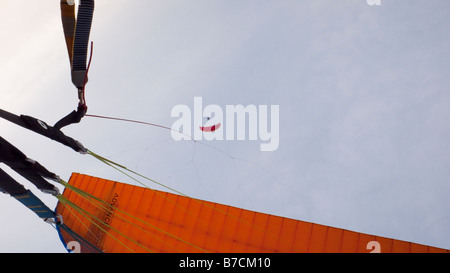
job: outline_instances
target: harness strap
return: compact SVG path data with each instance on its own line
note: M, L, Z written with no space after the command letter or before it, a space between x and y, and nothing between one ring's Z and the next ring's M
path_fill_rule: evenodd
M87 83L86 67L87 55L89 39L92 22L93 13L94 9L94 0L81 0L79 6L76 25L75 30L75 36L73 45L72 74L72 81L77 88L80 89L84 88L86 81Z
M12 195L19 194L26 192L26 190L23 185L22 185L12 178L11 176L1 169L0 170L0 191L6 194L8 194Z
M0 110L0 118L3 118L15 124L35 132L58 142L73 149L74 150L81 153L86 153L87 149L78 141L72 138L67 136L57 128L51 126L40 120L33 117L23 115L19 116L1 109Z
M75 15L75 8L74 1L61 0L60 4L61 8L61 14L64 34L67 48L69 57L70 66L72 67L73 51L73 43L75 31L76 22Z
M56 217L55 213L49 208L37 197L29 190L27 190L26 193L14 195L12 195L14 198L24 205L35 213L41 218L45 219L48 218L52 218Z
M70 113L55 124L55 128L59 130L63 127L74 123L78 123L83 118L87 111L87 108L85 98L85 86L88 80L88 73L92 57L92 43L91 46L91 53L88 64L86 64L87 60L88 45L91 28L94 9L94 0L80 0L77 18L75 18L75 4L74 0L60 0L61 11L61 15L65 39L68 52L71 71L71 80L77 89L79 102L78 109Z
M94 0L80 0L80 4L79 4L77 17L75 20L75 6L73 1L65 0L60 1L63 27L71 68L72 81L78 90L83 90L87 80L87 73L86 75L87 67L87 53L94 9Z
M16 172L31 182L43 192L54 194L58 194L58 190L55 186L48 182L47 182L45 178L59 181L59 177L48 170L36 161L29 158L17 148L1 137L0 138L0 162L1 162L7 165ZM0 170L0 187L6 192L12 194L10 195L19 194L25 192L24 187L4 172Z

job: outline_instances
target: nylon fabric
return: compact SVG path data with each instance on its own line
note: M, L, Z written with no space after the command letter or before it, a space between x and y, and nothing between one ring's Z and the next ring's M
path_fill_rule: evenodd
M61 8L61 15L63 27L71 68L71 75L73 84L80 90L84 89L87 79L86 67L89 39L92 23L93 15L95 4L94 0L81 0L78 9L78 13L75 19L75 5L71 5L67 0L61 0L60 4Z
M93 205L70 189L64 191L63 196L96 218L88 220L79 215L83 224L71 217L66 207L58 204L57 213L63 215L66 225L98 248L108 252L240 252L368 252L369 243L375 241L381 245L381 252L448 252L448 250L377 236L262 213L183 196L74 173L70 179L69 184L84 192L95 196L107 204L106 208ZM92 224L91 220L96 221L96 225ZM122 215L121 211L128 213Z
M51 218L55 217L55 216L54 212L50 209L37 197L30 191L28 190L27 192L23 194L13 195L14 198L31 210L35 213L41 218Z

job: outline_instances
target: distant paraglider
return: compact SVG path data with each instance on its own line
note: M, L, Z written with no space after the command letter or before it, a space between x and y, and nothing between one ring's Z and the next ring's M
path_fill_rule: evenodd
M204 132L213 132L220 128L221 124L222 123L220 123L210 126L200 126L199 129ZM210 119L209 117L208 120Z

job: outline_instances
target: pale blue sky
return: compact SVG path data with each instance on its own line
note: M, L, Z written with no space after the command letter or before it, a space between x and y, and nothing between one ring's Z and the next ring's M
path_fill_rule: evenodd
M151 127L87 118L63 131L82 142L88 148L192 196L217 202L366 233L441 247L450 248L449 164L450 108L449 20L450 4L446 1L408 1L382 0L381 6L369 6L365 0L277 1L191 1L97 0L91 37L94 42L94 56L86 95L90 113L137 119L169 126L174 122L169 113L177 103L192 106L194 96L202 96L204 104L280 105L280 146L276 152L260 152L258 141L219 141L194 144L187 141L173 142L169 131ZM0 109L36 116L52 124L76 107L76 92L70 81L69 65L60 22L59 1L22 2L5 0L0 3L0 30L4 38L0 47L0 72L2 85ZM3 136L52 171L67 179L73 171L129 182L126 178L86 156L75 154L69 149L0 120ZM0 252L64 252L55 231L7 195L0 197L0 217L7 220L0 223ZM32 184L15 177L54 207L54 200L39 193Z

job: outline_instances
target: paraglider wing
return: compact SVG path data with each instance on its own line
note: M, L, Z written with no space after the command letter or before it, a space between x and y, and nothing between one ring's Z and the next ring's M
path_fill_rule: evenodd
M220 128L221 124L222 123L218 123L218 124L211 126L200 126L200 130L204 132L213 132Z
M447 250L366 234L257 212L169 193L74 173L69 182L70 186L65 190L55 212L63 216L64 223L96 248L106 252L363 252L367 253L374 249L370 248L375 240L377 249L383 252L449 252ZM61 238L66 244L75 239L62 231ZM83 249L89 252L89 248Z

